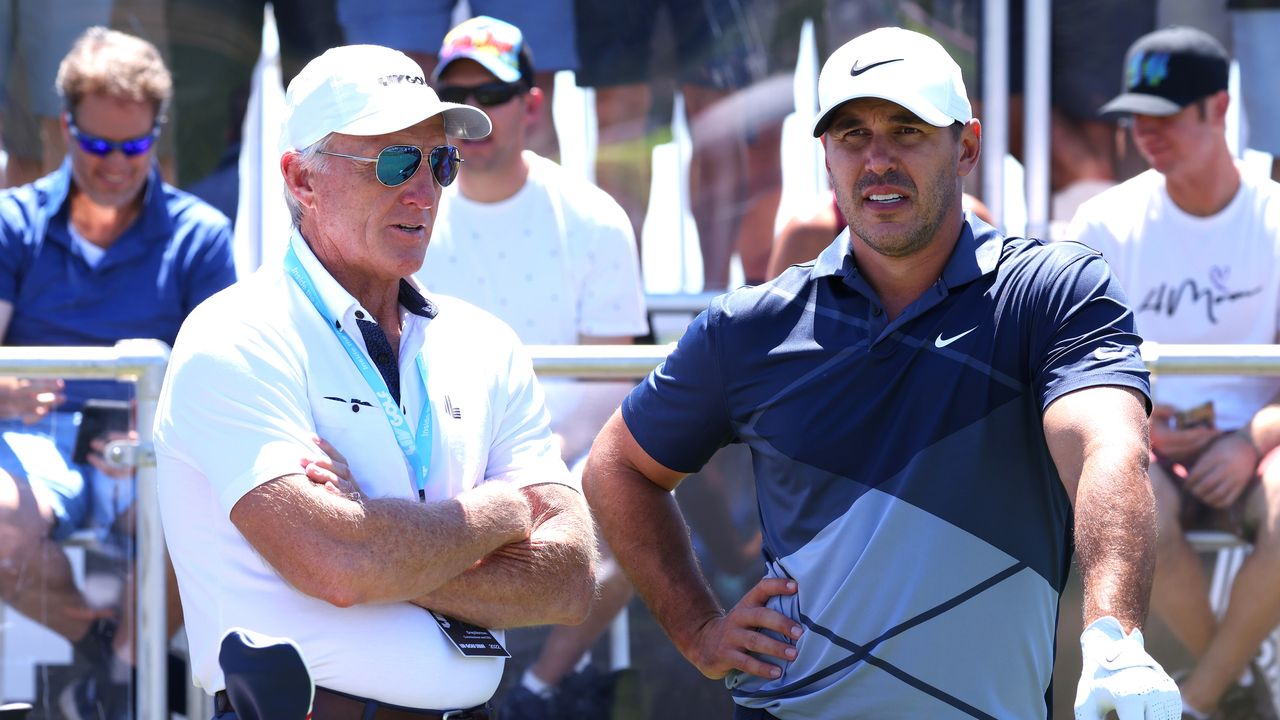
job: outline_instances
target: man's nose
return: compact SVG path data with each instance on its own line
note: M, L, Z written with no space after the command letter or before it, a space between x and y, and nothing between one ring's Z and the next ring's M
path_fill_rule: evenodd
M417 206L424 209L430 209L437 205L441 189L434 177L428 163L424 160L422 165L414 175L404 184L401 194L401 202Z
M867 148L865 165L867 170L878 175L884 175L887 171L896 168L896 153L890 140L886 136L878 135L872 138Z

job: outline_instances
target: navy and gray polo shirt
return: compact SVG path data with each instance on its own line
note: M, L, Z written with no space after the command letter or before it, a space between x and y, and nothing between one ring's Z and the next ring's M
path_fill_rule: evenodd
M1115 384L1150 393L1132 313L1101 255L1082 245L1008 238L970 215L940 279L891 323L852 258L847 229L811 264L792 267L772 282L720 296L692 324L668 359L626 398L622 417L642 448L660 463L677 471L695 472L723 445L740 441L751 448L768 575L796 578L799 593L770 603L807 629L779 680L732 675L728 682L738 704L765 708L781 718L1047 718L1058 604L1072 553L1072 508L1043 437L1043 411L1059 396L1084 387Z

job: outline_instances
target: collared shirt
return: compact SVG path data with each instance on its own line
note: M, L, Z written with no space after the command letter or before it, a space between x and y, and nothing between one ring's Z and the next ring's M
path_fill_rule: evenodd
M14 304L13 315L3 339L4 345L103 346L128 338L155 338L172 345L183 319L199 303L236 280L231 246L232 228L226 217L199 199L164 183L154 166L146 184L141 214L108 249L96 267L88 264L70 233L71 164L68 159L58 170L34 183L0 192L0 299ZM84 398L125 396L129 387L108 381L69 381L67 409L75 409Z
M1149 390L1131 315L1101 256L1077 244L1008 239L970 215L940 278L892 322L853 259L847 230L811 264L791 268L773 282L720 296L692 325L671 355L624 401L623 417L641 447L663 465L681 471L695 471L723 444L742 441L751 449L769 575L796 578L798 595L773 599L769 605L807 627L780 680L730 676L736 702L788 717L1047 717L1058 599L1067 575L1072 547L1072 508L1043 437L1043 409L1066 392L1099 384Z
M230 523L229 514L240 498L268 480L300 472L299 458L319 456L310 436L317 433L345 455L354 476L369 497L418 497L409 467L369 386L335 336L331 324L341 324L361 351L368 353L356 320L373 318L324 268L296 232L290 243L315 284L325 311L319 313L278 263L270 264L198 308L181 330L172 355L158 413L155 434L162 520L181 590L195 678L209 693L224 687L216 656L222 633L237 626L296 640L318 685L403 706L442 709L472 707L490 698L504 667L500 658L462 658L427 612L408 603L363 604L342 609L291 588ZM401 404L407 421L415 424L428 397L434 414L433 451L426 491L428 501L443 500L482 483L502 481L519 486L548 482L573 484L551 435L543 397L527 357L511 330L495 318L456 299L441 297L420 314L403 310L399 358ZM422 351L431 387L424 388L414 360ZM417 297L422 288L410 281L405 286Z

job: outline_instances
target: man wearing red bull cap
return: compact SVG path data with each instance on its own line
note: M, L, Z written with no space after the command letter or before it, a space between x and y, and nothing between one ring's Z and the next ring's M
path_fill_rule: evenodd
M472 302L508 323L525 344L628 344L648 331L635 242L628 216L608 194L527 148L529 133L546 98L534 84L534 58L520 27L482 15L459 24L445 36L433 84L443 99L483 108L494 126L487 137L459 141L467 161L465 174L445 192L426 261L417 276L428 289ZM601 563L599 597L583 625L555 627L522 684L504 703L501 715L509 720L561 717L562 682L633 594L615 562ZM577 474L595 435L628 390L630 383L553 378L543 380L553 430L561 441L562 457ZM583 673L569 683L590 682Z

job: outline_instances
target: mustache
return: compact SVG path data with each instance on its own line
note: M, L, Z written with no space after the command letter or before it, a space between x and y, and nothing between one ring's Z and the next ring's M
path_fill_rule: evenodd
M890 185L902 187L913 192L917 189L913 182L906 176L895 170L891 170L883 175L872 173L865 174L859 178L855 188L859 195L863 194L867 189L876 185Z

